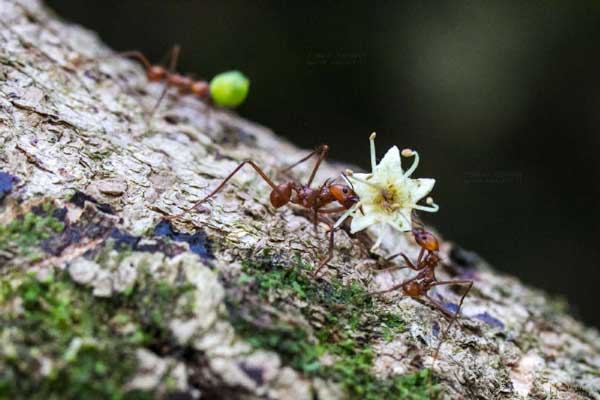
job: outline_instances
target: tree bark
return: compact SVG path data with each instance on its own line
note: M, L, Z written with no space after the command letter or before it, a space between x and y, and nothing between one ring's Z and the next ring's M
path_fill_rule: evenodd
M71 339L63 346L58 338L46 338L39 346L20 329L35 314L40 327L55 326L47 320L52 293L59 278L71 297L70 313L90 293L100 319L120 341L130 325L139 327L143 340L115 346L137 360L117 377L97 366L93 375L119 383L116 392L131 393L135 388L158 398L177 393L200 398L360 398L374 393L341 375L335 366L352 365L352 375L365 373L355 362L362 349L369 348L367 379L376 386L430 367L439 341L444 339L430 378L415 384L403 382L406 398L565 399L600 399L600 335L572 318L559 301L491 268L478 257L445 240L441 253L451 267L440 270L440 277L471 276L476 283L466 299L459 322L443 336L448 323L436 309L396 293L373 298L364 293L389 287L411 274L376 271L381 260L366 250L365 239L340 232L335 239L335 254L320 280L310 281L304 267L317 264L328 251L324 226L315 230L311 220L294 206L274 210L268 199L269 186L249 167L244 167L225 189L198 210L168 223L163 218L181 212L210 191L243 159L256 160L277 182L290 178L276 171L307 154L266 129L226 111L215 109L192 97L170 92L155 113L150 112L163 87L147 81L142 67L113 53L91 32L61 20L37 1L0 1L0 172L5 173L5 190L0 184L0 258L2 279L7 288L1 298L0 392L25 394L31 387L67 390L56 383L56 375L75 390L85 390L63 376L81 365L77 363L84 349L114 345L96 330L87 335L67 331L84 317L73 318L62 333ZM397 234L387 236L381 250L382 257L401 250L414 257L419 250L410 236ZM32 291L27 272L33 271L45 289L32 298L21 298ZM343 166L324 163L318 178L337 177ZM282 339L280 325L285 322L303 335L301 339ZM330 301L349 287L361 294L360 303L343 295L333 308ZM460 295L450 287L436 291L445 302L456 303ZM306 179L313 163L307 162L292 171L296 180ZM159 304L164 283L176 288L167 304ZM310 348L322 352L302 365L294 361ZM15 362L15 353L26 363L31 376L15 381L23 366ZM272 342L263 344L252 332L273 332ZM140 311L144 293L154 293L149 308ZM339 336L352 343L352 349L341 351ZM16 220L20 230L10 235L6 227ZM22 228L29 213L38 225ZM117 323L117 315L127 315L131 325ZM402 322L400 328L387 321L390 315ZM295 352L286 345L310 346ZM402 397L388 387L390 394L381 398ZM354 325L349 308L360 316ZM367 136L357 144L367 148Z

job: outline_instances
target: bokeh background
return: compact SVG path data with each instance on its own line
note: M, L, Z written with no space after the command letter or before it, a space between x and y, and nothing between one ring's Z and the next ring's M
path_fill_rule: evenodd
M566 297L579 317L599 327L600 261L599 231L600 169L600 3L593 1L394 1L349 2L329 0L307 4L289 1L242 1L142 0L108 1L55 0L47 2L62 16L98 32L104 41L117 50L141 49L151 60L160 60L175 42L183 46L178 70L209 78L222 71L234 68L244 71L252 80L250 97L238 112L269 127L306 149L325 142L332 146L331 157L368 168L368 134L377 130L380 156L391 144L418 149L423 159L416 176L438 179L433 193L442 210L428 218L445 236L480 254L498 268L552 293Z

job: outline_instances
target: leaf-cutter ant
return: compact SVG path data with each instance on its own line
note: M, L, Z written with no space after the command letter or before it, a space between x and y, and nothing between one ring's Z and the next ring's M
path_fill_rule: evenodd
M280 172L285 172L290 170L315 155L318 157L306 184L291 181L277 185L253 160L247 159L240 163L230 174L226 176L216 188L203 198L198 201L191 207L176 215L170 215L168 219L175 219L195 209L221 191L229 180L245 165L250 165L271 188L270 197L270 203L275 208L279 208L291 203L301 207L312 214L312 219L316 229L318 222L326 224L329 228L329 240L327 256L322 260L314 271L312 276L317 276L320 271L333 257L334 243L334 222L329 215L346 211L359 201L351 185L337 183L332 179L328 179L318 187L312 187L314 179L319 168L329 151L329 145L321 145L316 150ZM339 205L332 207L326 207L335 202Z
M390 269L410 269L418 272L415 276L408 278L402 282L387 289L369 293L372 295L379 295L401 289L404 294L413 298L420 298L424 297L450 321L444 332L435 352L432 367L433 368L443 341L452 326L459 316L465 298L472 287L474 282L467 279L438 280L435 274L436 267L440 264L441 260L440 256L438 255L439 245L438 239L431 233L427 231L421 226L413 226L411 233L421 249L417 258L416 262L413 263L405 253L399 253L387 258L388 261L400 255L404 260L407 265L400 267L394 267ZM466 285L467 287L461 297L456 310L453 314L443 304L429 295L429 290L434 287L445 285Z
M473 280L463 280L459 279L449 280L438 280L435 274L435 269L440 263L441 259L438 253L439 247L439 243L436 237L431 233L419 226L414 226L411 232L416 242L421 247L417 260L413 263L405 253L399 253L388 258L390 260L400 255L405 261L406 265L402 267L395 267L392 269L410 269L418 272L415 276L408 278L402 282L387 289L370 293L374 295L382 294L401 289L405 295L415 298L424 297L447 318L451 320L456 318L460 312L460 309L465 298L473 284ZM456 312L452 313L446 309L443 304L431 297L428 293L431 288L444 285L467 285L467 289L463 294L459 302L458 308Z
M165 86L152 111L153 112L158 108L169 88L176 88L180 94L192 94L204 101L210 100L210 86L208 82L204 80L197 80L185 75L177 73L175 71L180 52L180 46L176 45L171 49L169 68L165 68L164 66L150 63L146 56L139 51L127 51L119 53L122 56L136 59L142 63L146 70L146 76L149 82L163 82Z

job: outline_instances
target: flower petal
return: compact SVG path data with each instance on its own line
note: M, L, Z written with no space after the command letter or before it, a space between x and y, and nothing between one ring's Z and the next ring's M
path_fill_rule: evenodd
M375 247L382 241L385 225L390 225L393 229L403 232L412 231L412 209L418 209L428 211L437 211L437 205L433 205L429 208L424 205L418 205L417 202L428 195L435 185L435 180L426 178L420 179L409 179L408 174L413 172L418 164L418 153L414 152L406 156L415 156L412 167L405 173L401 166L401 155L398 147L392 146L370 174L354 174L348 177L348 181L352 184L355 191L360 200L360 208L354 213L351 228L352 234L377 224L380 234Z
M420 200L429 194L433 188L435 184L435 179L427 178L420 178L418 179L406 179L405 185L409 188L409 191L411 199L415 204Z
M411 208L406 208L397 211L393 218L389 218L388 223L390 225L396 229L402 232L406 232L412 230L411 221Z
M367 181L373 177L373 174L369 173L353 173L352 175L348 177L350 179L357 178L361 180L367 180Z
M392 146L386 153L383 158L377 166L374 173L379 172L383 172L390 175L402 175L403 171L401 165L400 151L397 146Z
M378 219L376 215L367 213L364 215L359 214L361 213L356 213L353 218L351 224L351 233L355 233L359 231L363 230L372 225L378 222Z
M374 187L366 183L373 178L372 174L357 173L352 176L348 177L353 186L353 188L358 197L367 201L378 194L377 188Z

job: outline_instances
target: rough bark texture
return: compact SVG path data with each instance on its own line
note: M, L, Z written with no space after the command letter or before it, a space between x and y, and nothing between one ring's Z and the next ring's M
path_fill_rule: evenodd
M476 282L463 307L463 316L445 339L432 374L426 372L447 323L437 310L396 293L373 299L365 292L388 287L404 278L404 272L376 272L381 261L365 251L364 238L352 238L343 231L335 239L336 254L320 281L312 281L305 270L322 259L327 247L323 226L316 234L310 221L300 211L288 206L275 211L268 202L268 187L249 167L242 170L227 188L202 209L170 224L161 221L164 214L176 214L200 198L243 159L255 159L274 177L278 169L306 154L266 129L226 112L215 110L189 96L169 95L154 115L148 114L163 87L148 83L141 67L112 54L93 33L60 20L36 1L0 1L0 249L0 398L16 398L42 392L49 398L79 398L83 395L163 397L176 394L193 398L263 398L284 399L369 398L600 399L600 335L570 317L560 302L490 268L477 256L444 241L442 254L455 268L440 270L440 276L470 275ZM383 256L402 250L414 257L418 250L410 236L389 235L381 250ZM448 303L457 303L459 293L442 287L436 293ZM334 177L342 168L326 164L320 171L320 178ZM311 164L307 163L293 171L296 179L305 179ZM366 137L357 146L367 147Z

